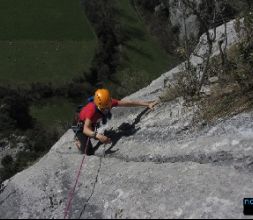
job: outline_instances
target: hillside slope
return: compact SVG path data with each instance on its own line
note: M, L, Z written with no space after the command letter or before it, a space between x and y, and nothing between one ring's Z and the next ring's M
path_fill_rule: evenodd
M118 108L113 110L113 119L103 129L109 129L114 141L112 146L106 146L105 157L103 145L94 156L87 157L77 187L70 211L70 218L215 218L244 218L242 200L246 197L252 197L253 172L253 112L242 113L231 118L221 119L212 125L205 125L200 122L194 123L195 114L197 110L195 106L185 107L181 99L159 105L152 112L137 108ZM73 141L73 132L69 129L56 144L52 147L51 151L36 164L5 182L0 191L0 218L63 218L69 190L73 185L82 157L78 152ZM154 81L151 85L126 98L150 99L157 98L162 92L166 81L172 79L174 74L179 71L179 66ZM232 21L228 24L229 34L229 44L231 45L237 40L234 34ZM218 39L222 34L222 27L218 27ZM197 58L193 58L197 63Z

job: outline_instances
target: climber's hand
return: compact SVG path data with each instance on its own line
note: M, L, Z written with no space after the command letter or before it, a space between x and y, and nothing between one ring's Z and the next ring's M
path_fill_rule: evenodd
M158 101L153 101L148 104L148 107L150 110L154 110L154 106L158 104Z
M102 134L97 134L96 137L100 142L104 144L108 144L111 143L111 139Z

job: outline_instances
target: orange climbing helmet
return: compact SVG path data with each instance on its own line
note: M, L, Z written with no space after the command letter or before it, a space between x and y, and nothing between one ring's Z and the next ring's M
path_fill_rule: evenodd
M97 106L99 110L103 111L105 109L110 109L111 107L111 96L109 90L105 89L98 89L95 93L94 98L94 102L96 106Z

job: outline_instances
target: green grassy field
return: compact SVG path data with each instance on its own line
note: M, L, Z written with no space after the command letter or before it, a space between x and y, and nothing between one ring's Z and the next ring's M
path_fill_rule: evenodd
M2 83L19 84L25 84L33 82L51 82L54 84L60 84L72 79L73 77L82 75L84 70L88 70L93 54L95 48L93 43L88 45L87 41L41 41L23 41L16 41L12 42L0 41L0 64L1 68L0 73L0 80Z
M88 70L96 48L96 38L81 8L79 0L8 0L0 0L0 81L3 83L17 84L34 82L49 81L57 84L65 82L79 75Z

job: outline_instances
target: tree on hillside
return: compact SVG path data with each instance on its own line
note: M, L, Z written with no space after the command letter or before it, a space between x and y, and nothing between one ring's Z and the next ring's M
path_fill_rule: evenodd
M2 132L6 132L4 131L9 130L18 129L25 130L32 127L33 123L33 120L31 116L30 117L29 106L28 101L23 97L22 97L17 94L13 94L3 98L1 101L0 116L1 128L0 128Z
M136 0L136 3L141 6L143 7L141 8L143 8L152 12L153 12L155 7L160 4L160 0Z
M188 38L187 34L185 34L185 52L187 60L186 65L186 71L190 72L189 76L194 76L195 82L194 93L199 93L205 80L208 78L208 72L210 65L210 60L212 53L213 49L213 45L216 40L216 27L222 23L224 23L225 26L224 41L219 42L220 44L220 48L221 52L224 63L226 58L226 24L229 16L226 16L226 12L228 7L229 7L226 1L216 0L203 0L200 4L196 1L190 0L182 0L183 4L181 8L185 18L186 11L187 9L191 13L196 16L201 26L201 28L206 35L206 39L205 39L198 45L201 46L206 45L207 47L205 54L201 54L194 53L193 48L191 48L190 41ZM193 67L190 61L190 57L192 53L196 56L200 57L203 61L199 68ZM221 46L222 42L225 44L222 50ZM185 24L185 33L187 33L187 28Z
M120 26L115 17L116 13L116 9L114 7L114 1L110 0L96 0L98 1L87 0L84 4L87 16L94 26L95 30L98 40L98 48L94 57L91 64L90 72L86 78L93 84L97 82L110 80L115 72L117 67L119 63L119 51L118 49L120 42L121 44L124 38L120 30Z

